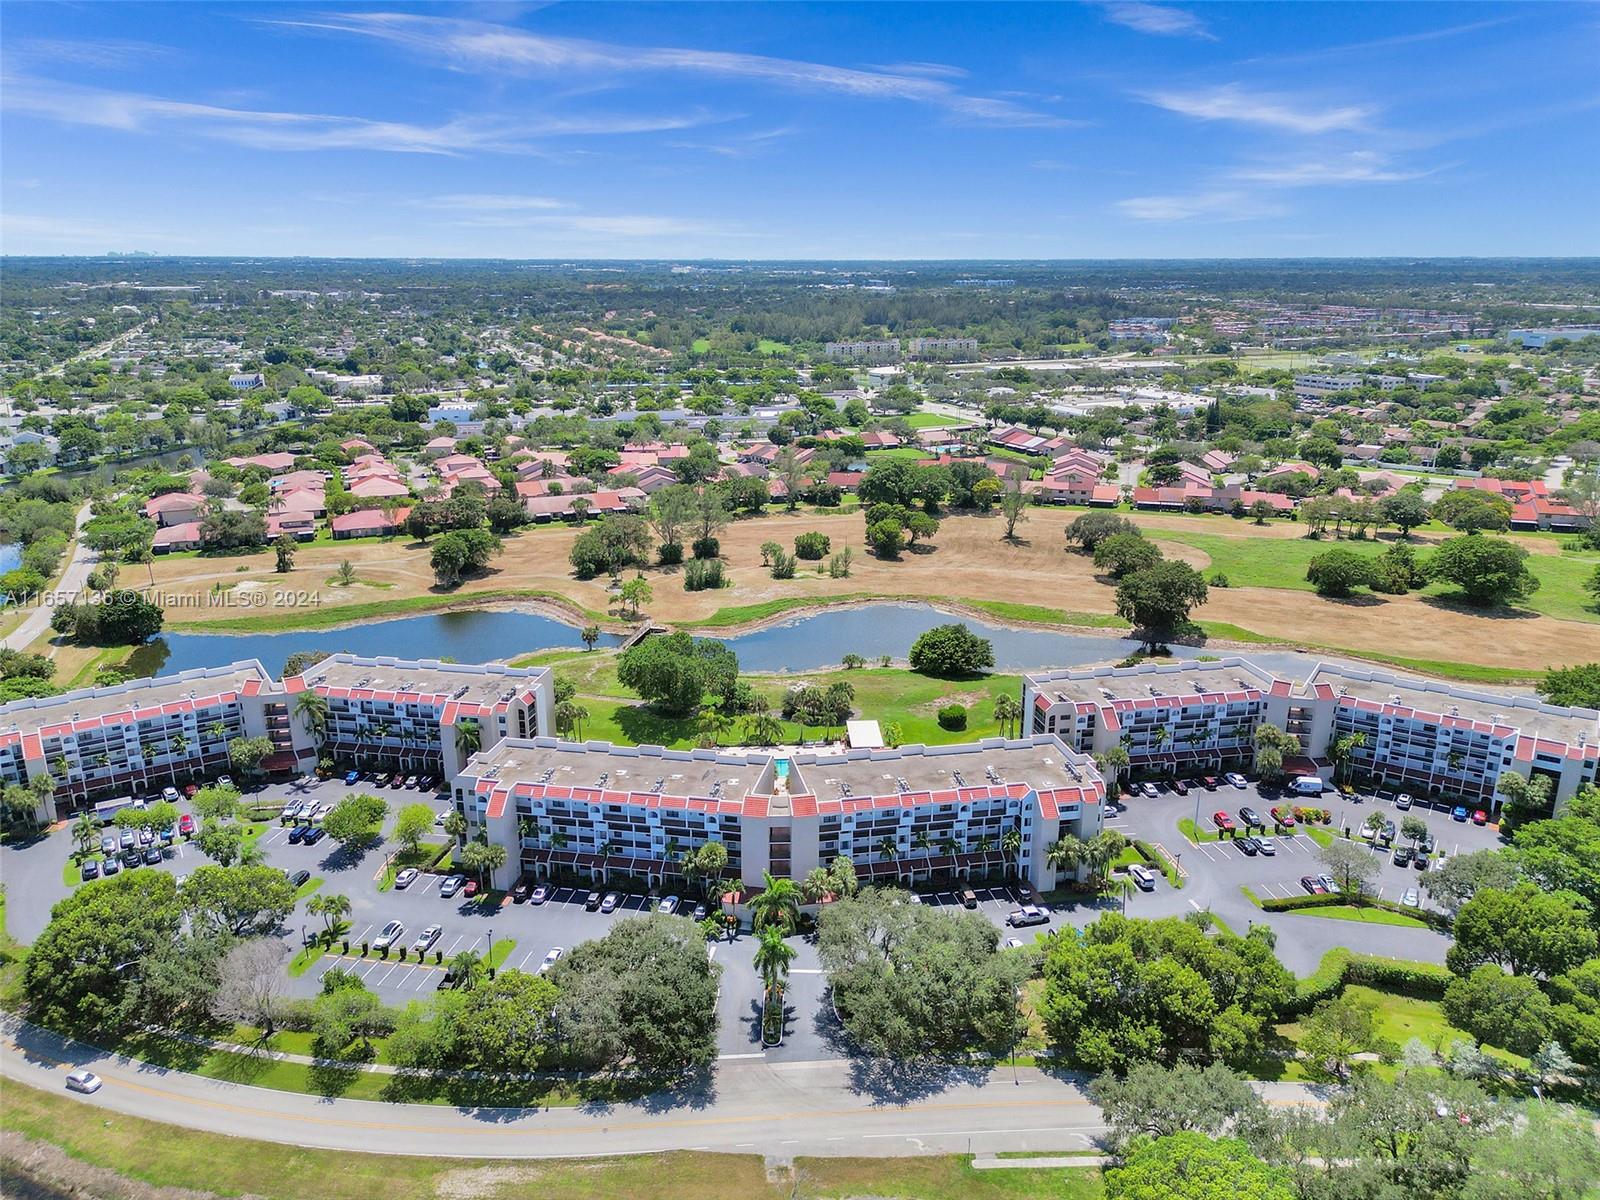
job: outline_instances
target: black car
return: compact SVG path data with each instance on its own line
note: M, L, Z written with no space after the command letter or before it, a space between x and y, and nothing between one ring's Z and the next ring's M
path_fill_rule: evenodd
M89 859L83 862L81 868L81 881L89 881L100 877L100 864L99 860Z
M150 865L155 865L161 863L163 856L161 847L158 845L151 845L143 850L143 862Z
M297 889L306 883L310 878L310 873L306 870L302 869L294 872L288 876L289 881L293 887Z
M118 857L114 855L110 855L105 858L101 865L101 869L102 875L107 877L118 874L121 868Z
M1259 813L1253 807L1243 806L1238 811L1240 821L1247 826L1264 826Z
M460 981L455 968L447 968L437 984L437 990L448 990L459 986Z
M1427 870L1430 863L1430 856L1426 849L1420 849L1415 852L1412 865L1419 871Z
M1240 849L1248 856L1256 856L1260 850L1260 846L1255 837L1246 837L1236 839L1236 843Z
M512 890L512 899L514 903L521 903L527 900L531 892L531 885L525 878L518 881Z
M597 911L600 907L603 898L602 893L595 891L591 891L587 896L584 907L588 911Z
M302 842L313 827L306 825L298 825L290 830L287 840L290 844L296 844Z
M302 839L302 843L308 846L313 845L325 836L325 830L319 826L313 826L307 830Z
M1178 795L1187 795L1189 790L1187 783L1180 779L1174 779L1171 783L1172 788Z
M1403 867L1410 865L1414 852L1411 847L1403 846L1395 849L1392 859L1393 865Z
M123 853L121 860L123 866L127 868L134 868L139 866L142 860L141 853L137 848L130 848Z
M1433 853L1436 847L1436 842L1435 835L1430 831L1424 835L1420 844L1422 852L1429 854Z

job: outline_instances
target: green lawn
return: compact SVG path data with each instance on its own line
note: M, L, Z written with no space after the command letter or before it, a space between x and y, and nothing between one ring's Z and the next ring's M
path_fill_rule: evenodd
M926 412L914 412L904 418L913 430L969 426L971 422L964 419Z
M1379 908L1358 907L1353 905L1334 905L1293 910L1294 915L1336 919L1364 923L1415 928L1428 928L1427 923L1417 918Z
M321 888L325 881L322 877L312 877L297 889L295 898L297 902L306 898Z

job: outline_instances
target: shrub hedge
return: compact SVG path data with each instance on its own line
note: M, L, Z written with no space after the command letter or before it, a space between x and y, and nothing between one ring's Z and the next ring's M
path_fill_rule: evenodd
M939 708L937 715L937 721L941 728L952 731L964 730L967 725L967 710L963 705L953 703Z
M1442 1000L1445 989L1454 976L1442 965L1361 954L1339 946L1327 952L1315 972L1297 983L1296 994L1284 1016L1293 1017L1309 1012L1320 1002L1336 997L1349 985L1360 985L1428 1000Z
M1262 899L1257 902L1263 911L1284 912L1347 905L1385 910L1417 919L1439 930L1448 931L1451 927L1451 919L1444 914L1425 909L1413 908L1367 896L1347 897L1338 893Z

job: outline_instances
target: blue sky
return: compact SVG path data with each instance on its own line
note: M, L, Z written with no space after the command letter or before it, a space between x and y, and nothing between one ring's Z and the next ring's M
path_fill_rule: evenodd
M142 250L170 253L516 257L905 258L1600 254L1600 6L1588 4L1159 4L1130 1L1080 5L910 4L458 4L454 5L7 3L0 98L0 243L7 254Z

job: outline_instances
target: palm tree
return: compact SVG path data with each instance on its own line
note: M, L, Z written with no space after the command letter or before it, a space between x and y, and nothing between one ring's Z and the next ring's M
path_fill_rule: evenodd
M832 890L833 879L827 868L819 866L812 869L801 883L802 895L807 903L817 903Z
M1020 828L1014 826L1003 834L1001 840L1001 847L1003 852L1012 859L1020 879L1021 873L1021 854L1023 838Z
M443 829L447 835L455 838L460 845L464 846L469 824L465 815L458 811L447 812L443 825Z
M710 746L714 747L720 744L721 736L734 726L734 718L718 707L713 706L702 710L698 723L702 736L709 739Z
M309 898L306 903L308 913L322 917L326 931L331 933L352 911L352 903L348 896L340 894L316 894Z
M925 853L931 849L933 844L931 836L925 828L915 834L912 840L912 848L917 851Z
M1158 759L1166 747L1172 740L1172 729L1166 725L1161 725L1156 729L1154 739Z
M455 734L455 749L460 759L465 760L480 750L482 745L482 730L478 719L468 718L457 723Z
M898 858L899 852L898 842L894 836L886 835L877 844L875 848L880 858L892 861Z
M1108 776L1114 788L1120 789L1120 781L1132 764L1127 748L1119 744L1096 756L1096 761L1104 775Z
M955 837L945 837L939 844L941 853L952 857L960 852L960 843Z
M800 906L802 898L799 887L788 878L777 879L768 872L763 872L764 880L763 890L751 899L752 923L754 928L758 930L771 926L780 927L786 931L792 931L798 924Z
M796 956L797 951L784 940L784 931L776 925L763 927L759 934L759 941L754 957L754 965L761 977L768 997L774 997L780 995L792 961Z
M996 698L993 711L994 718L1001 726L1005 736L1010 737L1013 727L1024 714L1019 699L1007 693Z
M75 820L71 828L72 836L80 856L87 855L93 846L97 836L97 827L91 815L86 811Z
M1074 872L1085 863L1087 844L1073 835L1065 835L1049 847L1046 852L1046 863L1059 872Z
M294 710L307 731L317 740L322 740L326 733L329 717L329 706L326 699L314 690L309 688L299 694L295 702Z
M600 626L591 624L584 627L581 631L580 636L588 652L593 650L601 635Z
M486 967L483 955L476 950L468 949L457 953L449 960L448 969L454 975L463 989L469 990L473 988Z

